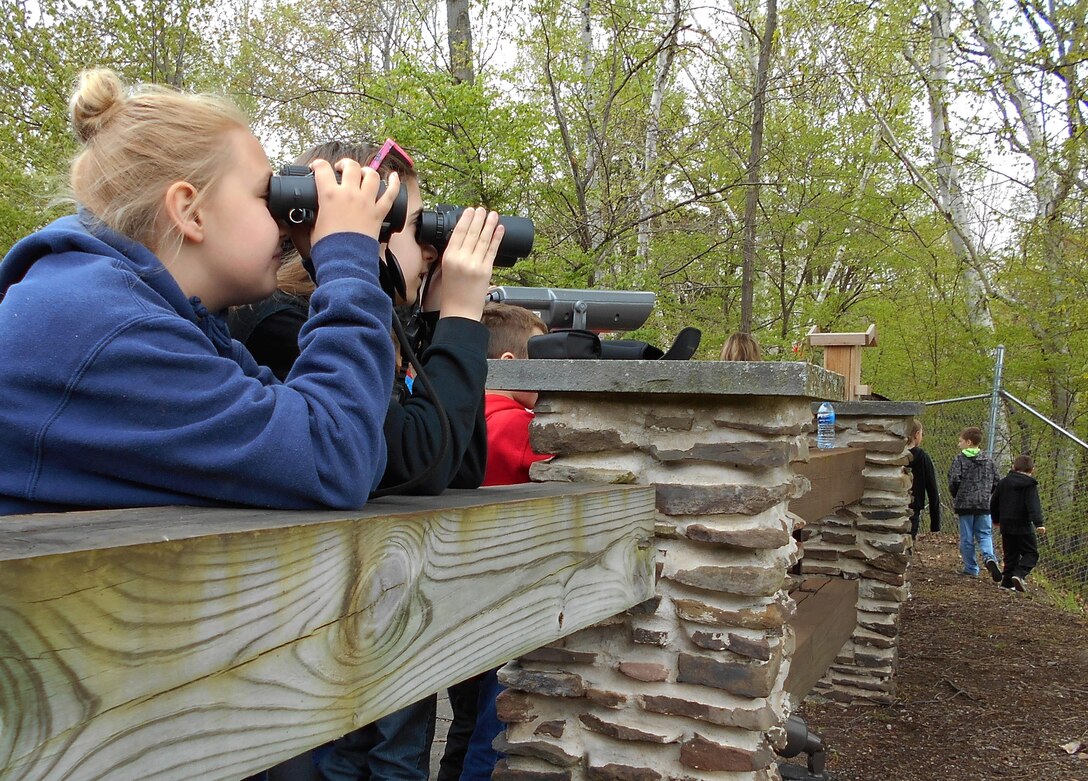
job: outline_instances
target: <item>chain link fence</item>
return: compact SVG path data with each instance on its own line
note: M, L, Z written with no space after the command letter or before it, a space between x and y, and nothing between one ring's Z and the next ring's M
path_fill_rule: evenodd
M1048 583L1054 591L1072 595L1082 604L1088 599L1088 447L1074 437L1057 429L1017 400L1002 391L997 408L993 454L1000 476L1007 473L1016 455L1027 454L1034 459L1047 534L1039 536L1040 562L1031 578ZM984 431L983 448L987 445L991 415L991 396L983 396L929 402L923 420L925 435L922 446L933 460L938 476L942 508L942 529L958 535L958 528L947 483L947 471L958 450L958 435L967 426L977 426ZM995 548L1000 550L1000 535L995 532ZM924 512L922 529L927 528Z

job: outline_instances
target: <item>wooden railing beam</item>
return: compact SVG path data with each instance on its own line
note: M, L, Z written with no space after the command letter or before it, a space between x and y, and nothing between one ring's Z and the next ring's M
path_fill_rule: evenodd
M440 498L381 500L354 514L168 508L14 517L0 520L0 778L4 781L237 779L326 741L435 691L612 615L653 596L654 489L647 486L530 485L448 493Z

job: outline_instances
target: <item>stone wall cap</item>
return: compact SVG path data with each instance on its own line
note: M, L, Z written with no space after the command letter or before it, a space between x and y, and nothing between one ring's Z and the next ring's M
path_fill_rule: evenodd
M804 362L767 361L753 362L691 361L563 360L492 360L488 361L487 387L493 389L577 393L708 395L713 396L786 396L838 400L844 397L844 381L841 375Z
M837 401L831 399L834 403L834 408L837 416L884 417L895 417L922 416L927 406L922 402L876 400L868 401ZM819 406L819 402L814 402L812 406L813 414L815 414Z

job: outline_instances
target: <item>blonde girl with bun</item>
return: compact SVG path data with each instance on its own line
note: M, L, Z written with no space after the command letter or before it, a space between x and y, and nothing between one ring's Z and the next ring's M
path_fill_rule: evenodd
M301 353L287 382L280 382L228 336L224 315L227 308L264 299L275 290L285 232L267 210L270 165L245 116L227 100L151 86L128 89L111 70L83 72L70 104L72 128L83 147L71 165L71 187L78 210L16 243L0 265L0 515L150 505L241 505L281 508L358 508L383 475L386 453L382 432L394 359L387 331L392 307L378 280L378 232L399 188L395 174L379 199L379 175L351 160L312 163L321 207L310 238L317 283L310 316L300 335Z

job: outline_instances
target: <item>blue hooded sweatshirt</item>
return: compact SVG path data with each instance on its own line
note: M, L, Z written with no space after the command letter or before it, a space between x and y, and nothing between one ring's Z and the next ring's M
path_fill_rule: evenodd
M156 256L141 244L71 215L18 242L0 265L0 515L65 510L163 505L240 505L285 509L360 508L382 476L386 459L383 427L394 369L390 335L391 302L378 283L378 243L362 234L340 233L324 238L312 248L319 285L311 300L311 315L299 336L301 355L283 384L229 336L222 313L210 314L196 298L188 299Z

